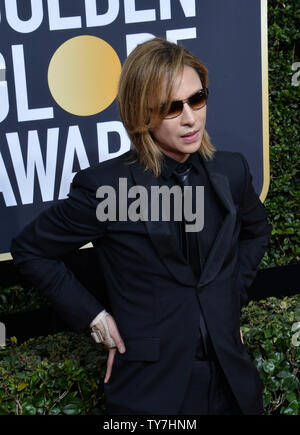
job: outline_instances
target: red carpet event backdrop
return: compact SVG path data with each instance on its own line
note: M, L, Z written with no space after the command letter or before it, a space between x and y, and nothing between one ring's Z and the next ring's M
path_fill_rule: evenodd
M0 0L0 210L1 216L0 239L0 260L10 259L9 248L11 238L42 211L57 201L66 198L74 175L78 171L98 162L113 158L129 150L130 142L118 115L116 104L117 85L122 63L137 44L157 35L183 45L200 59L209 69L209 92L207 130L215 147L219 149L242 152L249 161L254 180L254 186L263 201L266 196L269 184L267 42L267 0L160 0Z

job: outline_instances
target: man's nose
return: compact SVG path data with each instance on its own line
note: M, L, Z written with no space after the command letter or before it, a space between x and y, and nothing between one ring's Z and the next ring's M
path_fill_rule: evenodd
M186 101L183 105L183 108L181 116L181 120L182 124L187 124L192 125L194 124L196 119L195 112L189 105Z

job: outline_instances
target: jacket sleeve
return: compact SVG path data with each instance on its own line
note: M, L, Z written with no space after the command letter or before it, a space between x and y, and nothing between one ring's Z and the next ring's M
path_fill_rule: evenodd
M18 236L12 239L11 252L15 266L19 273L28 279L52 304L54 309L74 331L78 332L86 328L89 324L104 307L99 302L77 279L74 275L65 265L60 257L94 240L101 238L105 232L105 223L97 220L96 213L96 191L92 188L85 171L80 171L75 176L71 185L70 192L67 199L60 201L42 213L32 222L24 228Z
M244 156L240 153L243 162L245 173L245 187L242 201L240 205L239 214L241 222L241 229L239 237L238 262L238 273L237 280L240 290L240 304L241 308L248 304L248 294L247 290L252 283L256 275L258 266L267 248L272 228L268 221L265 208L254 189L252 182L252 177L248 163Z

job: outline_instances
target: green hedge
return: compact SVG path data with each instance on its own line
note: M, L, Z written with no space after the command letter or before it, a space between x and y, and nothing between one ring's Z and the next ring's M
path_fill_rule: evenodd
M101 390L101 378L105 375L106 365L106 354L103 350L102 345L97 345L87 333L79 334L64 332L45 337L40 337L36 339L31 339L18 346L16 337L11 338L6 347L0 348L0 414L35 415L52 415L65 414L69 415L84 414L102 414L105 407L105 399Z
M300 26L300 15L299 0L273 0L268 2L269 80L270 148L270 187L265 203L266 209L273 228L270 244L268 250L261 263L261 267L283 265L298 262L300 256L299 237L300 233L299 220L299 151L299 96L300 86L292 86L292 77L295 72L292 68L292 63L299 62Z
M298 415L300 410L300 384L299 380L300 356L300 294L295 296L278 299L273 297L257 302L252 301L241 312L241 327L248 352L258 368L264 389L263 393L265 414L291 414Z
M93 342L87 331L81 334L62 333L30 340L18 346L15 338L11 339L5 348L0 349L0 414L32 414L36 415L63 414L103 414L105 409L105 398L101 389L101 379L105 375L107 354L103 346ZM264 398L265 414L298 414L300 406L299 376L300 354L300 343L297 339L298 334L300 339L300 295L282 299L270 298L266 301L252 302L242 311L241 322L245 344L249 354L257 366L264 386Z

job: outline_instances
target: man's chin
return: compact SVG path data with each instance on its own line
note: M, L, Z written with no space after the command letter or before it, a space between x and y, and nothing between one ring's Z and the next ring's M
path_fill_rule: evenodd
M186 146L182 147L180 151L185 154L187 154L189 155L194 153L200 150L201 143L196 143L194 144L184 145Z
M196 146L198 147L189 147L189 149L180 150L180 152L178 154L178 158L175 158L181 162L184 161L192 154L199 151L200 147L201 146Z

